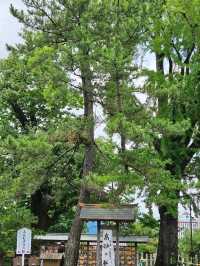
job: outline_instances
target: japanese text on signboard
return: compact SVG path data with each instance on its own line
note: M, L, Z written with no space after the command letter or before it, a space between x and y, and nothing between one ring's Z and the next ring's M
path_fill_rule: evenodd
M114 253L113 241L112 234L112 230L103 230L103 234L102 251L102 266L115 266Z

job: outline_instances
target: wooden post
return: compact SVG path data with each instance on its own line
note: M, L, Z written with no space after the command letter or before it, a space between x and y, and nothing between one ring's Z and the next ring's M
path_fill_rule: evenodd
M87 243L87 265L89 265L89 256L90 248L90 244L88 240Z
M97 242L96 257L96 264L97 266L101 266L101 262L100 249L101 248L100 243L100 235L101 237L100 233L101 227L101 222L99 221L97 221Z
M119 266L120 264L119 248L119 222L116 222L116 252L115 256L116 260L116 266Z
M138 260L137 247L137 243L135 243L135 255L134 253L135 257L135 265L138 265Z

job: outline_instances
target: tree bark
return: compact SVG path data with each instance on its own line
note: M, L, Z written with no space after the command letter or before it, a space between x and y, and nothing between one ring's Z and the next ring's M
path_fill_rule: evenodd
M159 207L160 219L159 244L158 242L158 246L157 255L155 266L177 266L178 260L178 214L178 205L177 203L176 210L175 209L176 213L175 215L170 214L165 206L163 206Z
M24 132L27 132L28 130L28 126L29 122L26 115L24 111L17 102L17 100L10 100L12 99L8 100L8 102L11 106L14 114L16 118L20 123L21 127Z
M94 125L93 102L93 97L91 79L91 74L89 66L87 63L84 63L81 70L82 76L82 82L84 101L84 114L86 125L86 129L85 127L87 138L85 145L85 157L83 167L83 177L88 176L92 172L94 165L95 156L94 141ZM65 266L77 266L79 255L80 239L83 223L80 218L80 211L81 211L79 203L84 202L89 202L91 192L87 185L83 179L80 191L79 201L77 207L76 213L72 225L70 232L68 241L66 245L65 256Z
M37 216L38 220L36 225L35 227L42 230L46 231L48 229L52 222L52 220L49 216L48 212L49 212L51 200L50 202L50 196L46 190L41 188L35 192L31 197L31 210L34 215Z
M83 184L81 187L79 201L76 211L75 215L70 232L68 241L66 245L65 256L65 266L77 266L79 257L80 239L81 234L83 226L83 222L80 218L80 213L81 209L79 204L80 202L84 202L88 200L86 199L89 199L90 194L86 187L85 188Z

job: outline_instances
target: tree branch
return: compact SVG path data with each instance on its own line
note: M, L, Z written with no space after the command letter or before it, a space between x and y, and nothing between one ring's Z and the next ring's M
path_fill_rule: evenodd
M21 125L24 131L28 130L27 129L27 125L28 127L29 122L24 112L17 102L18 101L14 100L9 99L8 102L11 106L13 110L15 117L17 118Z

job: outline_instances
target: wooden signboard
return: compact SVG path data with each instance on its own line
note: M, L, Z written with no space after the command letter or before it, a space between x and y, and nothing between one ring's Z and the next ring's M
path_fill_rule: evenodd
M115 262L114 249L113 245L112 230L103 230L103 235L102 252L102 266L115 266Z
M23 228L17 231L17 243L16 254L21 255L22 255L22 264L20 265L24 266L25 260L25 254L31 254L31 236L32 234L30 229L26 228Z

